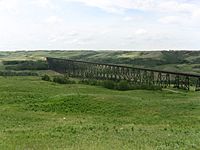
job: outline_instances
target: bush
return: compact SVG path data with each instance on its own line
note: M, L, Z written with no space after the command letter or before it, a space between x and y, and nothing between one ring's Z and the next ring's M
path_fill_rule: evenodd
M103 87L110 89L116 89L116 83L115 82L110 80L105 80L107 81L103 81L102 86L103 84Z
M117 84L117 88L116 86L117 90L124 90L122 91L126 90L130 90L131 88L131 87L127 81L121 81Z
M96 80L89 80L89 84L92 85L99 85L98 81Z
M51 79L48 75L44 74L46 75L42 76L42 80L47 81L51 81Z
M14 60L10 61L3 61L1 62L5 65L13 65L20 64L26 62L25 60Z
M53 82L55 82L61 84L74 84L77 82L73 81L72 81L64 77L60 76L57 76L53 78Z
M38 76L38 74L34 72L22 72L8 71L0 71L0 76Z
M142 84L140 85L132 83L128 83L130 82L124 80L122 81L117 82L117 81L108 80L104 81L100 80L90 80L87 79L79 81L79 84L93 85L98 86L103 86L105 88L111 89L124 91L129 90L161 90L163 89L159 86L153 85L142 85Z
M162 87L161 86L153 85L138 85L130 84L130 89L133 90L162 90Z
M88 79L90 80L80 80L79 83L80 84L92 85L96 86L101 85L101 81L95 80L91 79L93 80Z
M88 80L81 80L77 83L82 84L84 84L89 85L89 84Z
M3 64L6 65L5 68L7 70L46 70L48 69L48 65L46 61L40 61L42 60L35 61L31 61L25 60L27 61L4 61Z

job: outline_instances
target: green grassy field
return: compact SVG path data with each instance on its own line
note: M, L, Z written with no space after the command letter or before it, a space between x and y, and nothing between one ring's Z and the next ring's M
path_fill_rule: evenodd
M67 85L61 85L50 82L43 81L38 77L0 77L0 149L35 149L39 150L48 149L83 149L87 150L92 149L117 149L121 150L136 149L164 149L200 149L200 92L188 92L176 90L150 91L141 90L129 91L117 91L105 89L101 87L75 84Z

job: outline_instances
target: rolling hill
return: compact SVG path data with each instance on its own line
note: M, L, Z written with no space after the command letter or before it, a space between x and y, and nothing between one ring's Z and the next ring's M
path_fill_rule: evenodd
M36 60L45 59L45 57L55 57L73 59L78 60L82 60L94 62L118 64L123 64L138 67L158 69L172 71L186 72L195 73L200 73L200 51L61 51L57 50L59 51L27 51L5 52L0 52L0 59L1 61L6 60ZM3 68L2 64L0 68Z

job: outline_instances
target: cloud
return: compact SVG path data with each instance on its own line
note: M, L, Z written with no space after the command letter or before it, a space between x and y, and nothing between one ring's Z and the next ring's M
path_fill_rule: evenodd
M18 8L18 4L20 3L20 0L0 0L0 11L1 11L16 12Z
M129 16L130 12L128 11L132 10L136 10L140 11L146 14L147 16L147 13L152 15L155 14L160 18L154 21L158 21L157 20L161 23L168 24L183 24L187 22L187 19L191 21L194 24L200 21L200 12L199 10L200 6L200 2L197 0L191 0L193 1L185 0L134 0L64 0L67 2L79 2L86 5L86 6L99 8L107 12L112 13L122 14L125 16L123 20L126 21L134 21L134 19L133 15ZM139 15L141 14L137 14L137 18ZM192 25L192 23L189 24Z
M138 35L144 35L148 32L144 29L139 29L135 31L135 34Z
M45 21L46 23L55 24L59 24L64 22L64 19L58 16L54 16L56 15L48 17Z
M159 21L160 22L164 24L178 24L184 21L183 20L181 17L177 16L165 16L167 17L160 18Z
M54 9L55 7L55 6L51 0L31 0L30 2L35 5L42 8L49 8Z
M200 9L196 10L194 10L191 18L193 19L191 20L197 21L195 22L199 24L200 22Z
M124 17L123 21L124 20L125 21L133 21L133 17L128 16Z
M142 10L144 11L148 10L152 10L156 8L160 3L156 0L123 0L64 0L67 2L79 2L91 7L97 7L106 11L111 12L117 12L119 13L120 11L123 12L130 9ZM164 2L164 0L162 0L160 1Z
M176 13L192 13L194 9L198 9L197 5L196 3L192 3L188 1L178 0L171 0L167 1L163 1L159 2L156 8L156 10L160 11L161 12Z
M79 2L92 7L97 7L106 11L111 12L117 12L124 11L132 9L144 11L148 11L165 12L171 13L178 12L188 12L190 13L194 11L194 10L198 10L200 5L194 1L176 0L168 0L170 1L162 0L64 0L67 2Z
M123 36L122 40L133 42L134 40L135 42L138 41L143 40L148 37L153 35L156 33L150 32L148 30L141 28L137 28L139 29L133 29L130 31L128 32L130 33L123 34Z
M104 48L106 49L125 48L129 49L134 48L138 49L142 48L149 49L154 47L159 48L184 47L199 47L200 29L199 31L200 21L200 1L196 0L56 0L0 0L0 36L1 46L24 48L27 47L56 49L60 48L65 49L88 48L99 49Z

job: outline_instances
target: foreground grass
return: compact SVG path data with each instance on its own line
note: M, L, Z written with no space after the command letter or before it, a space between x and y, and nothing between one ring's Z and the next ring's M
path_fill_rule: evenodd
M37 77L14 77L4 78L0 77L0 149L92 149L175 149L200 149L200 93L196 92L192 92L154 91L144 91L140 90L123 92L105 89L100 87L81 85L63 85L42 81Z

